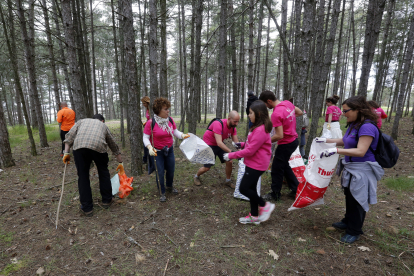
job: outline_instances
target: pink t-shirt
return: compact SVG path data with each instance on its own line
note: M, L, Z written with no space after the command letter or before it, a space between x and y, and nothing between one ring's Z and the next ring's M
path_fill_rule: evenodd
M292 142L297 139L298 135L296 131L296 122L295 107L290 101L286 100L280 103L275 107L271 116L271 120L273 127L277 127L282 126L283 128L283 138L277 142L279 145L283 144L287 144Z
M381 107L380 107L376 109L373 109L373 110L378 116L378 120L377 124L378 128L381 128L382 124L382 119L388 118L387 117L387 115Z
M223 128L219 121L215 121L211 124L209 128L211 130L206 130L205 134L204 132L203 138L204 142L211 146L217 146L217 143L215 138L214 133L221 135L222 135L222 140L224 140L228 138L230 138L235 135L237 135L237 131L236 128L229 128L227 127L227 123L228 119L220 119L223 123Z
M234 159L244 157L244 161L245 165L253 169L261 171L266 171L269 165L271 157L271 141L270 134L266 133L264 125L261 125L248 134L246 142L244 145L244 149L236 152L229 153L229 158Z
M329 116L329 114L332 114L332 121L339 121L340 117L342 113L341 109L339 107L332 105L327 108L325 122L328 122Z
M153 147L157 149L161 149L165 146L171 147L173 144L173 138L171 134L166 131L161 130L159 127L157 123L156 122L153 131L154 139L154 143L152 143L152 137L149 138L150 141ZM152 119L146 123L144 130L144 134L150 135L151 137L151 129ZM176 128L176 125L174 121L172 125L171 122L168 122L169 126L172 127L173 132Z
M148 109L146 111L146 115L145 115L148 121L150 119L150 115Z

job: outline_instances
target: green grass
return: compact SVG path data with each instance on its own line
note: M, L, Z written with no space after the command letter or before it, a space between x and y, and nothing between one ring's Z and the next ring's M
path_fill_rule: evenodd
M29 138L27 132L27 127L24 125L17 125L15 126L9 126L8 128L10 145L12 149L17 146L27 144ZM56 141L60 140L60 132L58 124L46 124L45 127L48 142ZM33 127L32 129L33 136L36 144L39 144L40 139L39 136L39 130Z
M21 260L16 263L12 263L8 264L0 271L0 275L8 275L13 272L15 272L19 270L24 267L25 267L25 262Z
M398 178L391 177L393 178L386 178L385 181L385 185L390 189L398 191L414 191L414 178L400 177L396 177Z

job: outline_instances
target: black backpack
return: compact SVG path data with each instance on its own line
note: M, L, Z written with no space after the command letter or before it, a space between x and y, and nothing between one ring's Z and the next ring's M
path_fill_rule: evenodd
M218 121L219 121L222 127L222 130L224 126L222 120L219 118L215 118L211 120L207 127L207 130L212 131L210 128L209 130L209 128L213 122ZM234 131L234 126L233 128L233 133Z
M155 119L153 116L151 124L151 128L153 131L156 121L155 123ZM169 117L169 120L172 125L174 124L172 119L173 118Z
M376 126L379 132L379 137L377 147L375 151L373 150L371 146L369 148L374 154L376 160L381 167L386 168L392 168L396 164L399 157L400 151L398 147L395 144L391 136L383 133L381 131L375 123L371 122L365 122L367 123L371 123ZM356 134L357 140L357 144L359 140L358 132L362 125L361 125Z

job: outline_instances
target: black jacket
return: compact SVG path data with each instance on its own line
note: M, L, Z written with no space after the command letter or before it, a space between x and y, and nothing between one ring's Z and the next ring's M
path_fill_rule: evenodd
M257 96L252 96L248 98L246 110L246 114L249 114L250 105L255 101L258 100Z

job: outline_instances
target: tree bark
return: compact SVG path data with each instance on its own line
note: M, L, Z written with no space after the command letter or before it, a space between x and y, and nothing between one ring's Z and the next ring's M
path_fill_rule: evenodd
M268 18L267 32L266 49L264 71L262 82L262 91L266 90L266 84L268 71L269 57L270 36L270 15Z
M355 28L354 11L354 1L351 1L351 23L353 46L352 61L353 59L352 72L352 78L350 96L354 96L356 93L356 79L357 63L357 59L358 59L357 55L356 36ZM358 49L358 54L359 52L359 47Z
M344 0L343 2L341 19L338 40L338 45L336 61L334 79L332 95L338 95L338 91L340 82L340 75L342 67L341 65L342 59L341 61L342 51L342 39L343 27L345 12L345 7L346 1Z
M30 90L32 91L34 98L34 102L36 111L36 115L38 122L40 142L41 147L49 147L47 140L46 130L45 129L42 108L37 88L36 72L35 63L34 38L29 37L27 30L25 17L21 0L17 0L18 10L18 16L20 21L22 36L24 41L26 61L28 69L28 73L30 84ZM34 5L34 2L30 2L28 6Z
M123 25L124 39L125 67L125 88L127 89L129 96L129 111L131 114L131 133L130 137L131 153L131 174L135 176L143 174L142 165L142 127L140 111L140 105L138 102L139 94L137 79L138 79L136 57L135 37L133 25L132 0L119 0L123 2L122 6L123 8L122 12L124 24ZM149 5L156 5L151 0ZM154 17L154 14L150 15Z
M84 102L84 94L82 93L80 73L79 66L76 54L75 31L72 19L71 5L71 0L61 0L61 10L63 23L65 30L65 40L67 48L67 62L68 62L71 79L71 84L73 91L73 101L75 105L76 117L77 121L78 119L88 118Z
M150 78L150 106L152 106L154 101L158 96L158 88L157 65L158 61L157 42L157 0L149 0L149 37L148 41L149 47L149 56ZM149 112L152 114L152 111Z
M232 74L232 79L233 101L233 110L239 111L239 93L237 83L238 79L237 72L237 56L236 52L237 50L236 45L235 24L232 24L230 28L231 46L231 52ZM233 15L234 13L233 0L229 0L229 14Z
M367 97L367 89L369 76L372 63L375 52L375 49L380 30L383 12L385 7L386 0L369 0L366 21L366 26L364 44L364 48L362 58L362 63L360 80L358 90L358 95Z
M15 166L15 163L13 159L9 140L9 135L6 122L4 117L3 104L0 99L0 168L5 168L13 166Z
M221 104L217 104L216 117L220 118L223 113L223 107L222 102L223 96L225 92L226 78L225 79L226 70L227 54L226 50L227 44L227 26L226 28L227 20L227 0L220 0L221 7L220 12L220 18L219 41L218 65L217 97L217 103ZM251 21L250 24L254 24ZM252 2L254 1L250 0Z
M320 76L319 85L317 93L313 96L316 100L315 101L314 106L312 106L312 120L308 137L306 149L308 153L313 140L316 136L316 132L318 127L319 115L321 114L324 102L323 98L325 94L325 90L329 72L330 72L333 52L333 48L335 40L337 26L340 9L340 5L342 0L334 0L332 11L331 25L330 26L329 36L326 40L326 50L324 54L324 59L323 63L320 68Z
M407 82L410 69L413 55L414 45L414 13L411 16L411 21L409 31L407 37L407 48L404 59L404 66L402 78L400 86L400 91L397 104L396 113L394 121L391 135L394 140L398 140L398 135L399 121L402 116L404 101L405 93L407 86Z
M94 113L97 114L98 112L97 94L96 83L96 76L95 57L95 47L94 30L93 13L92 0L90 0L90 6L91 26L91 41L92 61L92 83L93 87L94 103Z
M163 97L167 98L168 97L168 93L167 70L167 25L166 20L167 22L167 15L166 0L160 0L160 26L161 49L160 54L160 71L159 75L160 87L160 96Z
M287 49L283 49L283 100L287 100L290 98L289 83L289 68L288 64L289 64ZM289 0L282 0L281 21L281 25L283 36L287 37L286 36L287 18L287 1Z
M124 118L123 114L124 110L123 92L121 88L121 82L119 66L118 52L116 27L115 20L114 7L113 0L111 0L112 25L113 37L114 37L115 59L115 64L117 79L118 85L118 89L120 105L120 132L121 138L122 148L125 148L125 137L124 122ZM142 41L144 41L143 38Z
M245 93L246 95L245 86L245 50L244 46L245 42L245 26L244 17L245 19L245 15L243 12L240 22L240 29L241 27L240 34L241 32L240 40L239 61L240 74L239 75L239 83L238 87L240 87L241 99L241 103L240 107L241 111L241 119L242 123L244 121L245 99ZM245 0L242 0L242 7L244 8L245 4Z
M56 71L55 57L54 55L53 42L51 36L51 32L49 23L49 19L48 12L46 4L46 0L42 0L42 4L44 19L46 32L48 48L49 53L51 70L52 74L54 92L56 107L58 111L60 108L60 103L59 90Z
M256 93L258 93L259 87L260 63L261 65L261 43L262 39L263 21L263 1L261 1L258 13L259 13L258 23L257 42L256 54L255 71L255 75L253 83L254 83Z
M253 17L254 13L254 2L253 0L249 0L249 47L248 54L249 58L248 67L248 91L253 91L254 89L253 76L254 72L253 72L254 52L253 37L254 21ZM219 61L220 63L220 58ZM219 75L220 77L220 72Z

